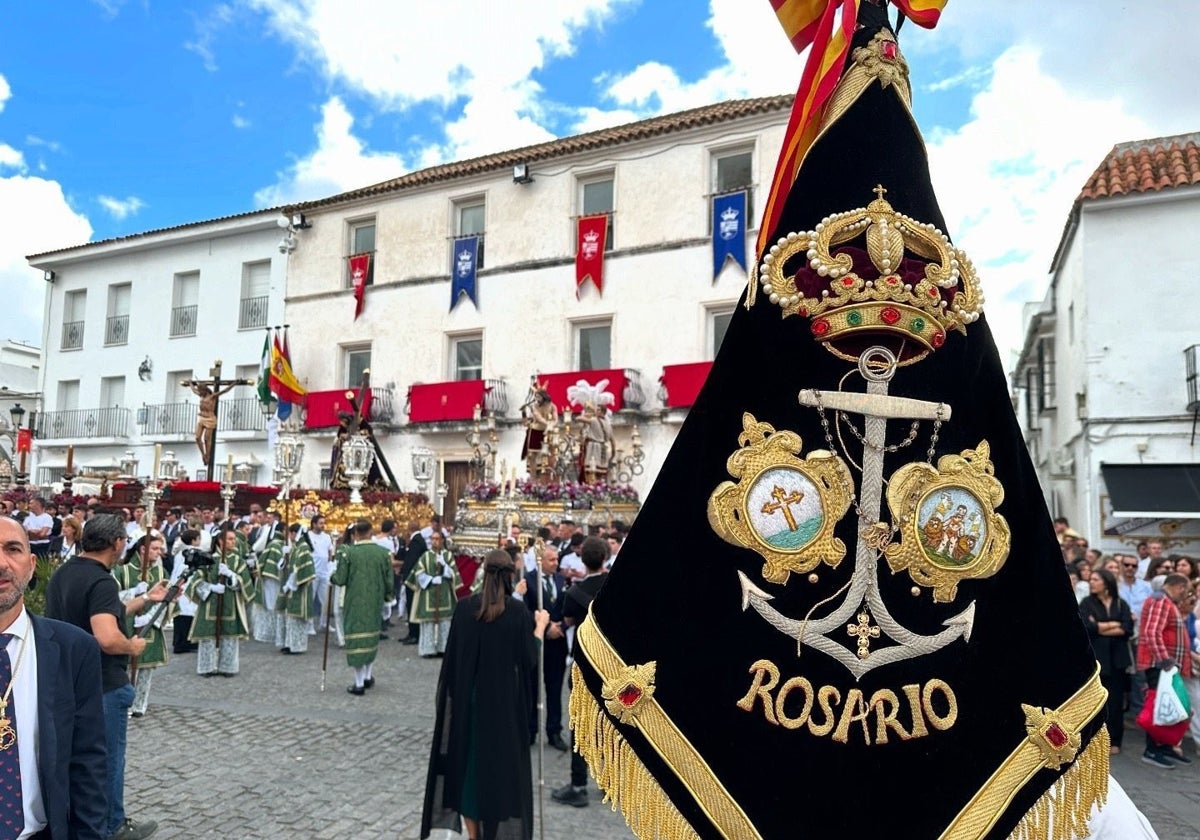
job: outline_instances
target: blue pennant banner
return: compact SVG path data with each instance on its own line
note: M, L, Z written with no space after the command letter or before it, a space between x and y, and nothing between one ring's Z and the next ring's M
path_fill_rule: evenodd
M714 196L712 200L712 230L713 276L714 283L727 262L731 258L746 271L746 216L747 198L745 190L732 193Z
M476 287L477 262L479 237L476 235L454 239L454 244L452 268L451 311L455 308L463 295L467 296L477 308Z

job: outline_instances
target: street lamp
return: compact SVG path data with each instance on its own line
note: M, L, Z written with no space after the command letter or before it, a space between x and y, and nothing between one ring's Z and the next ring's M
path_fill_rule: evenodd
M260 409L264 417L264 421L268 421L276 415L278 403L277 399L272 395L269 400L260 403Z
M9 413L11 418L14 452L18 453L18 461L15 476L15 482L18 489L23 488L28 479L26 468L26 461L28 449L22 443L22 425L26 411L19 402L12 406Z
M342 446L341 454L343 466L351 492L350 497L351 504L359 504L363 502L361 491L374 459L375 455L370 443L365 436L358 434L350 436Z
M419 446L412 449L412 465L414 477L418 484L419 492L425 496L427 486L433 476L435 461L435 453L427 447Z
M14 404L10 410L10 415L14 432L20 431L26 411L19 402Z
M137 473L139 466L139 461L132 450L127 450L120 461L120 478L131 481L137 479Z
M179 462L173 451L168 450L160 460L159 465L159 473L157 477L161 481L171 482L175 481L178 477Z

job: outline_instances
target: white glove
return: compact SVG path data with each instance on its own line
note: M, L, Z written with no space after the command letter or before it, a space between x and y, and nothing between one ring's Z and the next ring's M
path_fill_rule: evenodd
M437 575L432 578L432 584L435 586L440 586L443 582L443 578L441 575Z
M434 579L431 576L421 571L417 576L417 580L418 586L422 589L426 589Z
M286 580L285 589L290 592L294 592L297 591L296 574L294 570Z
M209 589L210 593L215 594L223 594L225 591L225 585L217 583L219 584L210 584Z
M249 567L252 568L256 567L257 561L256 557L253 555L248 555L246 562Z
M282 552L285 557L291 553L292 547L293 546L285 544L282 549Z
M149 590L149 584L143 580L137 584L133 591L133 597L138 597L143 595Z
M219 566L219 574L225 576L231 577L235 577L234 572L226 564L222 562Z
M445 572L448 576L452 574L452 570L450 565L443 559L439 557L439 563L441 567Z
M149 614L144 615L140 615L135 618L134 627L137 628L141 628L150 623L151 617Z

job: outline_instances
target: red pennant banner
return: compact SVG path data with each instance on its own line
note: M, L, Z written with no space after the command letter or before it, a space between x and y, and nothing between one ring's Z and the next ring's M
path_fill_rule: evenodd
M349 257L350 273L354 289L355 305L354 319L358 318L361 313L363 306L365 287L370 265L370 254L361 254Z
M17 437L17 452L22 453L27 453L32 451L33 434L32 429L26 428L18 430Z
M597 288L598 293L602 294L603 275L603 267L608 219L608 214L579 217L577 235L576 278L576 297L579 297L581 288L586 281L591 280Z

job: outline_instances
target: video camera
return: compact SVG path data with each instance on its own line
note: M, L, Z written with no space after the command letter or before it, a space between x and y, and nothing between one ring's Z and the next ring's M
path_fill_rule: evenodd
M193 572L216 565L220 562L211 554L194 547L183 548L181 555L186 567Z

